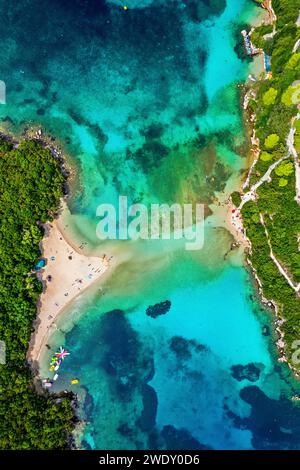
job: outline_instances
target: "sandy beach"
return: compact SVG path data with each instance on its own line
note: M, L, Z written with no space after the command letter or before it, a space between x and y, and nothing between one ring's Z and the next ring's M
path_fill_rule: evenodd
M37 318L34 325L35 330L32 336L28 353L28 359L31 363L38 362L41 354L47 342L50 333L55 330L57 317L64 310L67 305L80 295L100 278L107 270L109 266L109 260L104 253L102 257L88 256L81 254L87 244L84 242L78 246L73 246L68 239L68 242L62 232L63 214L67 209L64 203L61 215L54 221L45 225L45 235L41 244L42 258L46 261L46 265L38 271L38 276L42 280L44 288L39 301Z
M41 356L46 346L49 337L57 328L57 318L73 300L98 281L113 263L111 259L104 253L97 256L91 256L83 253L88 251L87 242L76 242L68 237L68 227L65 216L69 211L65 202L62 205L60 216L52 222L45 225L45 235L41 243L41 256L46 262L45 266L38 271L38 277L43 283L44 288L39 300L37 317L34 326L35 330L32 335L28 353L29 363L38 365ZM249 249L249 242L245 235L239 215L231 203L223 195L218 203L211 206L213 213L210 217L211 223L217 227L223 227L231 233L238 244L244 249Z
M218 227L222 227L226 229L233 237L235 241L243 250L247 250L251 247L248 239L245 234L240 213L231 202L227 198L226 200L221 198L219 204L215 204L209 207L211 207L213 211L213 214L210 218L212 224Z
M244 248L250 250L251 246L250 242L246 235L243 225L242 217L240 212L232 203L228 203L227 207L228 207L226 218L226 225L234 237L238 244Z

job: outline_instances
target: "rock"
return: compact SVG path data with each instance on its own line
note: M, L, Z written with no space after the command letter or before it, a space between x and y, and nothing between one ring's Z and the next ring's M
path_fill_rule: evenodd
M252 363L250 363L244 366L242 365L235 365L231 367L231 374L237 381L248 380L251 382L255 382L259 379L261 371L261 365Z

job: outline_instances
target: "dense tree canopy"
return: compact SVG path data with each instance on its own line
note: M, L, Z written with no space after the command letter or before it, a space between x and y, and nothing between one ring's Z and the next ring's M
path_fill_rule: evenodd
M272 4L277 17L276 26L276 33L272 39L265 39L266 27L257 27L252 40L272 56L271 61L272 76L270 80L262 79L253 85L257 98L250 101L250 110L256 113L255 131L260 141L261 153L251 177L250 184L254 184L268 170L269 166L283 157L287 158L272 171L271 180L261 185L257 192L258 198L257 202L250 201L244 205L242 212L245 228L252 245L252 253L251 260L262 283L265 297L277 303L279 314L287 320L283 326L288 349L287 354L291 357L293 340L300 338L300 300L270 257L270 249L266 235L265 229L261 223L260 213L263 217L274 254L295 284L300 282L300 256L298 239L300 231L300 209L295 199L296 192L294 159L288 156L287 139L293 120L298 112L297 105L300 101L300 96L297 95L300 75L300 53L292 51L300 35L300 28L295 25L299 15L300 0L273 0ZM295 149L300 152L300 120L294 123L296 129L295 140Z

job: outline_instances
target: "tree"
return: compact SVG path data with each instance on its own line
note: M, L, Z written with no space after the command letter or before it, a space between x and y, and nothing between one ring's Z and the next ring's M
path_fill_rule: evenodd
M273 105L275 103L278 92L275 88L271 87L263 96L263 103L267 106Z
M270 134L265 140L264 144L266 148L271 149L275 147L276 147L279 142L279 136L276 134Z

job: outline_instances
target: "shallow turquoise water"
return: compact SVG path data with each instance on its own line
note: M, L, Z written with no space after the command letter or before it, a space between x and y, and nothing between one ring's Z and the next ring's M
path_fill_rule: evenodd
M81 381L74 389L84 395L83 412L88 424L82 437L82 447L118 449L153 448L181 449L200 448L299 448L300 437L298 404L289 400L298 388L285 367L278 364L268 314L257 305L249 276L233 254L226 256L232 240L224 229L217 228L207 219L204 250L190 254L170 243L112 243L101 246L95 236L95 208L102 202L116 202L119 193L136 202L202 202L208 204L230 190L225 184L231 179L233 188L246 161L241 156L245 146L237 83L246 79L249 65L236 46L242 24L259 12L251 0L185 0L127 0L129 11L123 11L122 2L99 0L50 1L23 0L13 5L0 0L0 12L4 22L1 31L0 75L7 83L7 105L0 108L1 123L14 131L20 131L28 122L39 123L61 141L78 164L80 183L72 193L70 226L75 237L89 241L90 247L110 253L122 261L104 286L82 296L60 322L60 330L50 341L52 349L63 342L72 353L63 364L56 388L65 388L75 375ZM170 311L153 319L146 314L147 307L167 300L171 302Z

